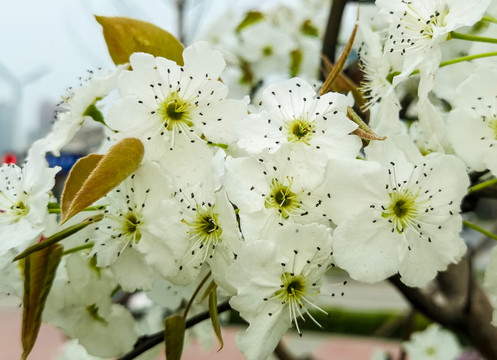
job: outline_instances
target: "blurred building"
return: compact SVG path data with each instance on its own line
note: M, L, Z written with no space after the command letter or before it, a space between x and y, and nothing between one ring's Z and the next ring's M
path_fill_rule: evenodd
M8 151L11 151L13 147L13 140L14 136L12 123L16 121L17 117L16 114L17 110L15 104L12 102L0 99L0 155Z

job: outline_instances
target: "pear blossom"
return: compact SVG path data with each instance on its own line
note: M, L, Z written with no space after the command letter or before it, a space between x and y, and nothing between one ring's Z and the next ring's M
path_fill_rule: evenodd
M472 169L478 171L488 169L497 177L497 91L495 87L495 81L497 81L497 72L494 67L485 67L477 68L472 75L457 88L454 101L455 107L449 114L448 123L448 136L456 154Z
M380 41L379 35L372 30L369 26L363 23L359 23L358 26L362 40L361 44L358 50L359 63L362 71L364 72L364 78L361 84L361 91L366 99L365 109L368 109L374 104L384 99L387 94L392 94L394 103L399 103L392 90L392 84L388 79L390 74L393 70L393 64L391 64L392 57L389 53L384 51L384 46Z
M179 271L172 277L167 277L171 282L182 285L190 284L200 273L204 264L208 264L212 272L214 280L221 286L226 284L224 279L226 269L234 260L241 245L241 235L239 231L234 209L232 205L228 200L225 190L214 192L213 184L202 183L193 187L181 188L176 192L175 199L179 212L172 209L167 209L168 217L162 221L168 229L173 229L177 240L185 244L186 250L178 260L177 264ZM228 285L227 290L231 290Z
M106 269L95 268L93 260L89 260L82 254L76 253L64 258L57 271L57 276L52 286L43 315L44 319L64 331L69 337L78 339L79 343L85 347L89 354L101 357L112 357L121 355L131 350L138 335L133 317L127 309L120 305L111 303L111 294L116 284L114 280Z
M55 360L104 360L103 358L90 355L83 346L79 344L77 340L73 339L65 343L63 348L61 352L55 357Z
M331 215L329 211L329 205L330 197L325 177L326 168L316 167L317 171L311 172L307 171L308 164L299 162L298 156L293 157L287 150L282 150L271 156L227 158L226 165L225 185L230 199L239 209L239 213L242 231L246 240L256 240L280 227L287 223L307 223L318 222L327 226L331 226Z
M360 23L358 27L363 40L358 50L358 54L360 67L364 74L360 89L365 100L364 110L371 109L371 116L369 126L377 133L383 135L395 135L401 133L401 127L398 116L400 106L398 98L388 77L393 70L393 56L384 50L383 46L380 42L379 36L367 25Z
M107 125L126 136L139 137L144 143L146 152L150 151L157 145L148 143L153 139L158 139L163 144L158 148L163 151L175 148L175 138L186 137L190 142L209 141L216 143L229 144L237 140L234 124L246 114L246 104L240 100L226 99L228 89L222 82L218 81L225 66L222 54L218 51L210 50L206 42L198 42L184 49L183 56L185 65L181 66L170 60L143 53L135 53L129 58L132 70L123 72L118 81L118 88L121 98L108 110Z
M442 55L440 47L441 43L447 40L450 32L465 26L471 26L481 19L491 0L471 0L467 1L457 0L419 0L415 1L401 0L377 0L376 5L380 8L380 12L388 16L390 24L386 46L390 52L399 52L404 58L403 66L400 74L394 77L393 84L395 86L408 77L418 67L420 71L420 81L418 93L421 98L426 98L428 94L434 87L436 74Z
M7 259L8 254L12 252L18 253L34 243L45 230L48 216L47 205L51 198L51 191L55 183L55 176L59 171L60 167L49 168L45 159L46 147L44 140L39 140L32 145L28 153L26 163L21 168L14 164L3 164L0 169L0 267L6 266L12 259Z
M228 268L227 279L237 291L237 295L231 298L230 303L250 325L246 331L239 334L236 340L237 345L249 360L266 359L274 349L280 339L293 324L300 335L299 318L304 322L306 316L317 323L309 311L313 309L323 312L315 303L315 298L319 295L324 275L332 260L331 253L331 236L325 227L314 224L307 225L289 224L272 233L266 240L259 240L244 245L234 263Z
M309 161L318 161L340 156L355 157L362 145L358 136L348 135L358 127L355 123L348 119L346 115L349 102L346 96L335 93L328 93L318 97L312 86L301 78L293 78L284 82L272 85L265 89L262 96L262 111L251 114L240 122L238 130L240 139L237 144L251 153L260 153L266 149L271 153L278 151L281 147L287 145L294 150L294 154L305 153Z
M171 233L163 220L161 214L167 214L168 200L172 197L171 186L167 178L156 163L148 162L141 165L139 169L113 191L106 196L105 201L109 203L104 212L104 219L98 223L95 229L94 239L95 243L91 254L96 255L97 265L101 267L110 266L120 284L127 290L146 289L151 287L152 276L154 267L164 276L171 275L177 272L176 259L185 251L186 245Z
M70 88L71 94L60 103L55 122L51 131L45 138L47 146L47 150L58 156L60 155L60 149L69 143L77 132L83 125L86 120L91 118L95 119L104 120L97 117L101 115L95 104L116 88L117 79L121 72L126 69L129 65L120 65L114 70L102 72L101 74L95 75L93 70L89 70L90 77L83 82L80 88L74 90Z
M294 40L284 31L266 20L260 20L243 28L239 35L240 39L238 52L250 65L259 78L263 78L270 73L281 72L286 73L290 67L290 52L297 47Z
M437 324L431 324L428 328L421 332L416 332L411 335L411 339L407 342L403 342L402 345L411 360L444 360L455 359L461 352L461 348L454 334L442 328Z
M215 152L218 148L202 141L192 142L185 137L180 137L175 140L175 144L173 149L166 152L157 160L157 162L170 179L174 188L194 186L203 181L213 181L212 164ZM155 145L155 149L160 149L160 145L157 145L158 141L152 142L151 140L150 145Z
M464 164L454 155L433 154L424 158L406 137L398 136L379 142L373 142L366 149L367 161L343 159L330 160L331 177L330 182L331 204L330 208L332 220L337 226L334 232L334 256L337 265L348 271L352 278L367 282L377 282L399 272L405 285L422 287L435 277L438 271L444 270L449 264L457 262L465 252L466 247L459 234L463 223L458 209L462 198L466 194L469 183Z
M447 135L448 130L447 119L448 114L433 104L428 99L424 99L417 102L418 117L418 121L412 124L409 128L409 135L420 150L421 153L425 155L434 152L447 153L452 154L454 151Z

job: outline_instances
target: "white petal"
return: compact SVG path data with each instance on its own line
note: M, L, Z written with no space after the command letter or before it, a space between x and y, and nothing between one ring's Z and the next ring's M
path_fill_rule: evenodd
M399 267L399 252L401 248L406 246L405 242L402 237L397 232L393 233L390 230L391 226L384 220L374 216L370 211L366 210L356 214L355 217L340 223L334 232L333 254L337 265L341 267L349 273L351 277L357 280L367 282L377 282L383 280L397 272Z

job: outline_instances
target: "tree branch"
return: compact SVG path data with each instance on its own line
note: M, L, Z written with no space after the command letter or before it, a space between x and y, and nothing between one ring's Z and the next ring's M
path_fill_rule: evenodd
M457 264L451 266L437 277L437 281L442 284L435 294L428 294L416 288L411 288L402 283L398 274L388 279L394 285L415 308L434 321L451 330L464 336L481 355L489 359L497 359L497 328L491 324L493 309L483 289L474 279L474 274L466 269L471 265L465 258ZM442 304L436 302L434 297L441 294L445 297L446 303Z
M441 307L435 302L433 298L418 288L409 287L400 281L400 275L396 274L388 279L404 296L416 309L431 318L441 323L452 325L456 323L456 314L445 307Z
M164 341L164 330L158 332L153 334L140 337L135 345L133 350L118 359L121 360L131 360ZM189 328L209 318L209 312L207 311L192 317L186 321L186 328ZM228 301L218 304L217 309L219 314L232 309Z
M333 63L335 62L336 48L338 43L338 39L343 12L344 11L347 0L334 0L331 7L327 25L325 32L322 51L323 55L327 58Z

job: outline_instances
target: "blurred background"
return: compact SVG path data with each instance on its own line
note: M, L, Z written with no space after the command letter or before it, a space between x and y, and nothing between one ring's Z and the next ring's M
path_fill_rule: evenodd
M291 4L293 0L280 1L234 0L192 0L188 1L158 0L135 1L131 0L66 0L22 1L2 1L2 10L0 14L0 156L7 152L22 153L36 139L47 133L53 119L55 106L67 92L68 87L76 87L88 75L87 70L110 69L114 66L108 54L100 26L96 21L93 15L116 16L127 16L153 23L181 38L186 45L199 38L212 21L226 9L228 5L240 13L248 9L270 7L280 3ZM184 16L182 27L178 19L178 11L181 6Z

